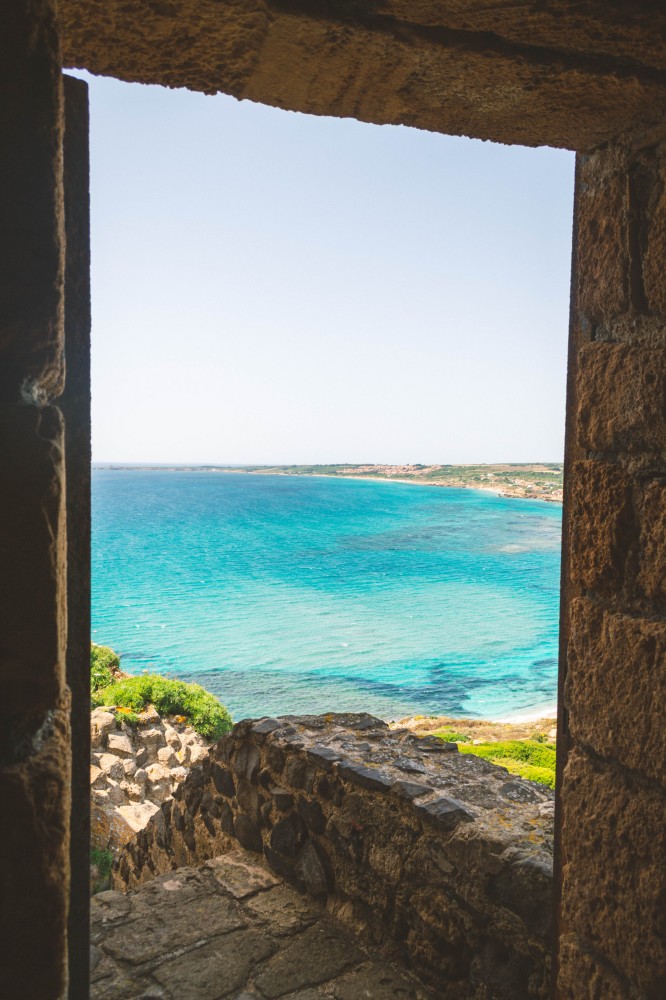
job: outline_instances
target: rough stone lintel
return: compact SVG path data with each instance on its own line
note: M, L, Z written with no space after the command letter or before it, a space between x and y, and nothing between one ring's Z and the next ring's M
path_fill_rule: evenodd
M196 767L152 821L122 852L116 875L117 887L131 887L180 866L201 862L228 851L237 843L263 857L276 874L313 896L321 897L365 939L409 957L425 979L436 984L447 999L478 973L490 985L508 975L511 996L547 997L551 925L553 796L549 790L514 777L481 759L457 753L457 746L434 739L421 740L406 731L389 731L385 723L366 715L330 715L241 722L211 749L209 758Z
M589 4L583 17L578 6L559 0L557 13L541 4L481 6L449 3L306 3L295 0L236 0L222 4L204 4L183 0L147 5L140 0L111 0L94 6L87 0L59 0L65 64L126 80L229 94L292 110L384 123L406 124L441 132L530 145L546 144L588 150L639 123L658 123L666 108L666 83L658 40L664 16L651 8L651 17Z

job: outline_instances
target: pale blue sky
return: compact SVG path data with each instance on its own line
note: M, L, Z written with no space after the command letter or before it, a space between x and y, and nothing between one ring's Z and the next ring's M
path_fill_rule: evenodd
M561 151L502 146L393 127L305 116L234 100L81 76L90 82L91 106L93 305L93 456L96 461L233 463L559 461L562 457L574 155Z

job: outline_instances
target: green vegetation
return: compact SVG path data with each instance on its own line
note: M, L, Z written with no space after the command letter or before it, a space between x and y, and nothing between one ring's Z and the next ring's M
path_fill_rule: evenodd
M91 678L91 688L92 692L108 686L114 682L120 672L120 663L118 655L109 647L91 644L90 658Z
M477 745L463 745L459 747L460 752L473 754L504 767L511 773L553 788L555 784L555 770L556 752L554 744L547 744L530 740L516 740L491 742Z
M470 737L465 734L459 733L448 727L438 731L435 731L432 735L436 736L446 742L466 743L470 743Z
M226 708L211 694L199 685L165 678L152 674L126 678L94 691L92 700L95 706L112 705L117 706L119 712L130 724L137 721L136 714L152 704L161 715L182 715L200 735L209 740L217 740L232 727L232 720Z
M111 850L92 847L90 858L91 865L97 869L97 876L92 887L93 894L105 891L110 888L111 882L111 877L114 861L114 856Z
M369 464L254 466L244 466L226 470L253 473L293 475L321 475L337 477L369 477L383 479L397 479L444 486L487 488L513 496L530 497L559 500L563 477L563 467L561 463L535 463L519 464L515 463L471 465L429 465L417 464L393 466Z

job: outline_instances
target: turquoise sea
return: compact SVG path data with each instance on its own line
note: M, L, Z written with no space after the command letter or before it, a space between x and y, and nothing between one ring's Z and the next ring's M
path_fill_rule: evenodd
M376 481L203 472L96 469L93 474L93 638L121 652L123 668L132 674L148 670L199 682L220 697L235 717L349 710L365 710L384 718L431 713L499 718L554 705L556 694L561 507L537 501L503 499L487 492Z

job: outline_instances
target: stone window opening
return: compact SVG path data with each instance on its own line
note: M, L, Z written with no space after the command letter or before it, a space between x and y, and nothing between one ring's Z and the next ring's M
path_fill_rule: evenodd
M200 6L195 17L187 0L151 5L120 1L96 6L82 0L31 3L10 0L3 38L3 258L1 329L2 508L3 656L10 713L3 733L0 790L12 821L1 829L2 880L0 988L7 998L87 996L87 879L75 874L85 841L70 809L70 791L82 790L88 708L82 687L85 608L85 527L87 406L85 367L86 251L83 186L71 182L86 157L73 155L85 116L84 99L71 93L62 188L63 99L60 68L75 65L125 78L228 92L307 111L403 122L486 139L561 146L577 151L564 516L558 789L555 828L555 997L569 999L660 997L666 981L663 922L664 705L663 490L666 425L664 409L664 164L666 99L663 10L653 2L578 5L564 0L553 9L447 4L430 14L399 9L307 9L283 2Z
M340 717L324 735L300 722L297 730L310 745L305 754L290 755L280 725L262 731L262 723L247 733L256 746L235 736L217 763L207 762L178 789L174 801L166 801L145 832L120 851L120 872L115 886L134 889L157 878L156 887L171 886L170 869L207 864L203 875L177 875L174 885L195 886L206 899L215 879L224 889L227 884L221 874L225 863L251 880L261 877L252 866L256 854L274 877L318 900L327 897L329 909L344 913L351 907L353 914L347 929L368 941L405 933L399 927L410 927L409 961L429 974L423 989L435 988L441 975L452 975L456 969L441 941L442 956L428 940L452 905L448 893L458 893L457 879L449 886L431 860L453 831L461 829L460 850L468 849L467 825L479 820L473 855L485 855L477 883L468 888L491 925L500 903L509 909L521 931L516 931L517 950L509 937L460 925L454 933L466 935L464 962L488 983L508 979L502 988L507 995L527 990L527 979L535 981L529 995L545 996L551 935L550 900L552 893L553 805L550 793L526 786L502 773L499 781L492 765L454 760L456 747L427 739L423 750L408 733L395 738L363 717ZM123 963L125 946L149 981L183 974L188 963L155 965L161 930L142 932L142 946L123 937L121 921L114 932L115 974L131 972ZM376 885L371 896L361 888L368 851L385 852L387 865L395 864L395 844L402 842L400 823L412 833L402 848L415 859L396 884ZM117 903L93 900L93 992L104 989L104 934L104 926ZM336 890L346 849L358 853L357 889ZM272 785L259 781L256 764L246 768L245 760L266 754ZM171 914L180 889L165 889L163 914ZM354 753L359 730L371 754ZM406 899L418 899L418 918L411 914ZM506 816L502 829L492 821L493 810ZM374 771L377 753L387 762L384 771ZM331 761L334 774L310 765ZM364 829L378 843L362 847ZM373 930L369 932L367 915L375 907ZM135 940L140 924L132 922L130 937ZM352 806L337 811L346 794ZM382 904L371 902L378 893L386 898ZM429 870L429 885L423 883L423 869ZM188 940L187 929L181 928L183 946ZM324 835L327 826L337 829L333 836ZM396 939L395 955L405 944ZM223 895L213 909L225 907ZM78 82L66 84L77 94ZM275 763L285 754L284 768ZM524 843L527 828L532 843ZM203 774L204 794L198 788ZM231 753L231 767L223 757ZM389 916L395 906L400 916ZM238 855L239 846L250 855Z

